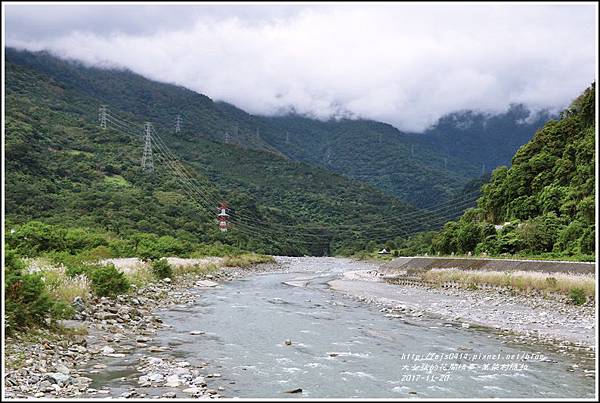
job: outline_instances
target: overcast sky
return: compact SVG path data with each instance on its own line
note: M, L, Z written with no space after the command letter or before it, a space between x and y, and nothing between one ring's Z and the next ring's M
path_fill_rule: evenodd
M494 113L504 111L512 103L524 103L534 109L550 108L556 110L564 107L596 78L597 6L591 3L578 5L472 4L332 4L326 5L5 5L5 45L34 50L46 49L61 56L78 59L94 65L126 67L149 78L179 84L219 100L224 100L255 114L279 114L290 110L322 118L333 116L353 116L384 121L404 130L420 132L448 112L471 109Z

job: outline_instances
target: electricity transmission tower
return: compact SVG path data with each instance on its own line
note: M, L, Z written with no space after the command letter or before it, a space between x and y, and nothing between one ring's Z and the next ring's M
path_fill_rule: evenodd
M181 127L182 121L181 115L177 115L176 120L175 129L175 133L179 133L181 131Z
M152 125L150 122L146 122L144 126L144 130L145 140L142 161L142 170L145 172L150 172L150 173L154 172L154 167L152 150L151 137Z
M286 143L289 144L290 140L289 135L289 131L286 131Z
M107 109L106 105L101 105L99 109L99 118L100 126L102 129L106 129L107 127Z
M227 144L231 143L230 142L230 135L228 131L225 131L224 134L224 142Z

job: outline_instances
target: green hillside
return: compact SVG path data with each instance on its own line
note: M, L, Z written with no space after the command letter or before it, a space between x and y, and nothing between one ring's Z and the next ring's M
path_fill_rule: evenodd
M111 107L111 111L140 128L145 120L158 118L154 113L161 110L151 106L154 99L170 99L164 88L181 94L187 91L171 86L156 88L154 82L139 79L136 95L129 94L129 86L116 79L102 84L113 87L114 94L123 93L121 101L89 88L85 80L77 81L76 68L59 61L53 66L38 70L34 62L25 66L13 61L14 52L7 52L6 75L6 209L7 229L35 220L70 228L85 227L127 238L143 233L171 236L181 240L210 243L216 241L262 252L294 254L317 254L356 250L396 235L427 227L432 220L397 199L370 186L318 168L291 161L271 152L252 150L188 133L178 137L159 128L158 133L181 160L194 179L200 195L195 201L186 190L186 184L175 177L159 150L155 150L155 174L144 174L140 167L144 140L134 132L124 132L111 123L103 131L98 124L98 107L102 104L127 104L141 114L127 113ZM233 220L237 222L227 234L219 233L215 222L216 205L221 200L229 201ZM188 96L213 104L204 97L190 92ZM55 70L51 77L44 72L49 69ZM97 74L112 74L99 70Z
M593 84L561 114L559 119L550 121L536 133L533 139L518 150L513 159L511 167L500 167L494 171L490 182L483 186L477 208L467 211L459 221L447 223L444 228L433 240L433 251L444 254L473 252L497 255L507 254L536 255L555 257L575 256L584 259L590 259L595 250L595 84Z
M425 134L405 134L387 124L365 120L339 120L321 121L300 116L268 117L251 115L227 103L213 101L209 98L182 87L152 81L125 70L90 68L78 63L65 61L44 53L31 53L8 48L5 53L10 62L43 74L62 86L127 114L129 118L147 120L164 129L165 134L173 134L176 116L181 115L183 119L182 131L176 135L178 140L228 142L242 147L267 151L289 159L318 166L352 178L367 182L378 188L418 207L435 208L460 195L462 187L472 178L480 176L482 161L490 172L498 163L506 162L516 149L530 138L541 122L515 124L527 114L523 111L487 119L478 114L443 120ZM477 122L466 129L464 119Z

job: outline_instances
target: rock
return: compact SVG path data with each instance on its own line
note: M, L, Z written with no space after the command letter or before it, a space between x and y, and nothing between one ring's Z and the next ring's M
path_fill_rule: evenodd
M116 358L121 358L126 356L126 354L122 353L109 353L107 354L103 354L106 356Z
M206 333L203 331L197 330L193 330L195 331L190 331L190 335L202 335Z
M192 387L190 388L184 389L183 392L186 393L193 394L197 394L201 392L203 390L197 387Z
M52 384L51 382L47 380L43 380L38 386L38 387L41 391L45 391L46 389L50 388Z
M163 279L163 282L168 283L166 284L171 283L172 280L168 277L167 277Z
M192 384L195 385L206 385L205 380L206 379L202 376L198 376L192 380Z
M165 386L168 387L177 387L182 383L177 375L171 375L167 377L166 380Z
M107 368L107 365L105 364L95 364L93 367L93 368L98 369L102 369Z
M164 376L162 374L158 373L149 373L147 377L148 380L154 383L156 383L160 382L164 380Z
M161 358L155 357L151 357L148 359L148 363L151 365L159 365L163 363L163 360Z
M68 374L70 373L70 369L64 365L62 364L57 364L55 367L57 371L64 374Z
M159 397L164 398L176 398L176 393L174 392L167 392L165 393L164 393Z
M468 328L471 326L467 323L463 323L461 324L462 328Z
M285 345L289 346L292 345L292 341L290 339L286 339L288 340L285 340Z
M112 347L108 346L106 346L101 349L101 353L104 355L111 354L115 352L115 351Z
M70 375L58 372L53 372L55 373L47 373L45 379L49 381L54 384L59 384L59 385L67 383L71 378Z
M186 361L181 361L176 364L180 367L189 367L190 365L190 363Z
M198 287L215 287L219 285L217 282L209 280L200 280L195 283L195 285Z
M302 388L298 388L290 390L289 390L284 393L287 393L293 394L298 393L302 393Z
M38 392L34 394L35 399L36 398L39 398L44 397L45 393L41 392Z

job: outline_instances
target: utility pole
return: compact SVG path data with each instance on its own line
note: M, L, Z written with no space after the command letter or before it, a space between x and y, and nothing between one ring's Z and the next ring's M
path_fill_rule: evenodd
M411 157L414 157L414 145L411 145Z
M182 119L180 115L178 114L176 118L175 133L179 133L181 130Z
M145 141L142 160L142 171L151 173L154 172L153 156L152 151L151 137L152 125L150 122L146 122L144 126L144 133Z
M101 105L99 109L99 116L100 128L102 129L106 129L107 127L107 109L106 105Z

